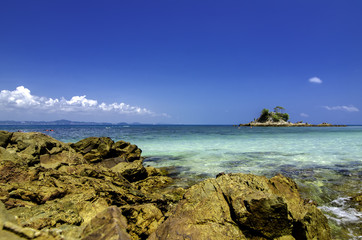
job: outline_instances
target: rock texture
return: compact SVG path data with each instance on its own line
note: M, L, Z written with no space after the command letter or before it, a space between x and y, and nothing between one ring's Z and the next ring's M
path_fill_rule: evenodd
M280 175L270 179L254 175L238 174L221 175L216 179L209 179L193 186L185 193L184 197L178 204L169 218L151 235L150 239L249 239L331 239L327 219L315 205L306 202L300 198L296 185L292 180Z
M109 138L88 138L73 144L66 144L40 133L12 133L0 130L0 239L57 239L211 239L330 239L329 230L325 217L316 207L300 198L296 184L290 179L279 175L269 180L264 177L241 174L224 174L214 179L209 179L193 186L187 190L170 186L173 180L165 175L164 171L151 167L144 167L140 148L124 141L115 142Z
M157 219L160 220L173 204L181 198L183 191L163 188L171 183L172 179L166 176L160 171L150 167L146 169L142 163L141 150L136 146L123 141L115 142L109 138L88 138L73 144L66 144L40 133L11 133L0 130L0 198L2 206L1 216L16 216L17 219L4 225L2 220L0 237L11 234L20 238L39 238L51 239L49 235L61 239L106 239L110 236L122 235L128 231L132 232L132 224L128 225L123 220L121 208L117 212L114 208L128 206L129 209L136 206L152 206L152 211L157 213ZM115 223L111 225L99 225L99 232L94 231L88 232L82 229L99 224L98 220L104 211L108 211L108 218ZM154 222L152 227L145 227L134 232L146 237L155 226ZM22 233L31 231L29 229L33 230L36 234L32 236ZM101 236L98 232L107 233ZM134 222L134 217L129 217Z

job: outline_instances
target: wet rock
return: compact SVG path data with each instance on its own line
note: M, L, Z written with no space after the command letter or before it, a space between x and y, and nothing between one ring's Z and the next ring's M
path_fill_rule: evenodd
M191 187L185 194L183 199L179 202L170 217L151 235L149 239L182 239L186 238L195 239L300 239L331 239L327 220L316 206L305 202L300 197L295 183L291 180L282 176L278 176L269 180L264 177L242 174L230 174L220 176L216 179L208 179Z
M362 212L362 194L359 194L351 198L352 203L355 205L356 209L360 212Z
M127 232L127 222L125 217L123 216L121 211L115 206L111 206L95 216L85 227L81 236L81 240L106 240L111 239L130 240L131 238Z

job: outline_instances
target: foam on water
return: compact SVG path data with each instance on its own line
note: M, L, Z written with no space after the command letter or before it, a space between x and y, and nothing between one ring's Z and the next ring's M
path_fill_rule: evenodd
M351 208L347 203L351 199L349 198L341 197L331 202L331 206L321 206L320 209L326 212L330 213L329 218L332 219L339 224L345 224L349 222L353 222L356 223L361 222L362 218L362 213L358 212L355 208Z

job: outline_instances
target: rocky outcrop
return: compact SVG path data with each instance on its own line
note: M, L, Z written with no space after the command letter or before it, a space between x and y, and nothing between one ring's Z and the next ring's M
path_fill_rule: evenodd
M1 225L0 240L3 235L15 235L19 238L31 238L24 235L23 230L29 232L31 228L38 234L32 237L38 239L43 236L53 235L57 238L72 239L99 239L100 235L106 239L113 234L128 232L128 225L121 221L124 217L120 217L121 211L114 213L114 208L109 216L110 221L117 222L112 225L99 226L99 233L95 230L90 231L84 230L99 223L97 219L105 217L101 214L112 206L116 208L127 206L141 206L151 204L153 211L158 213L157 217L161 219L168 211L170 206L181 198L183 191L175 191L171 188L164 188L173 181L156 169L151 167L145 168L142 163L141 150L136 146L123 141L115 142L108 138L89 138L73 144L66 144L40 133L11 133L0 130L0 198L4 211L1 211L1 215L17 216L16 221ZM144 230L143 236L149 236L152 227ZM142 229L136 232L141 233Z
M270 179L254 175L238 174L221 175L216 179L209 179L193 186L185 193L184 197L178 204L168 219L158 227L156 231L151 235L150 239L273 239L331 239L327 220L316 206L303 200L299 195L296 184L292 180L280 175Z
M224 174L214 179L208 179L187 189L170 187L173 180L165 175L164 171L151 167L144 167L140 148L124 141L115 142L109 138L88 138L73 144L66 144L40 133L11 133L0 130L0 239L137 239L306 239L330 239L328 226L322 213L312 204L300 198L296 184L290 179L280 176L269 179L253 175L237 174Z
M141 160L141 150L136 146L124 141L113 142L113 140L107 137L89 137L78 142L70 145L74 149L82 154L85 160L93 163L96 162L100 162L107 167L112 167L118 163L123 161L132 162L136 160Z
M11 133L3 131L0 131L0 159L4 160L8 160L21 165L30 167L40 163L44 167L54 168L61 164L79 164L82 159L81 155L71 148L66 144L56 140L42 133L23 133L19 132Z

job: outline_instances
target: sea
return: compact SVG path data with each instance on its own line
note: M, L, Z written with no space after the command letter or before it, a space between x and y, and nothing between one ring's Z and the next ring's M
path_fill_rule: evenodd
M80 126L76 125L54 126L19 125L15 126L0 126L0 130L32 132L42 132L64 142L76 142L87 137L111 137L114 141L123 140L136 144L142 151L142 155L145 159L143 164L156 167L162 167L168 170L178 186L187 187L204 179L214 177L219 173L249 173L271 177L279 173L294 179L299 187L302 197L313 200L328 218L332 233L334 239L362 239L361 221L362 217L361 207L353 198L362 194L362 126L330 127L242 127L227 125L109 125Z

